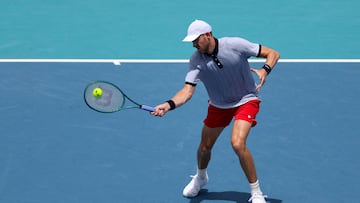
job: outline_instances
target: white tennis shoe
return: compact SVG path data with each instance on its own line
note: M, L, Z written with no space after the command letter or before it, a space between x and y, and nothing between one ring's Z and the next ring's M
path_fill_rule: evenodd
M207 174L205 178L201 178L197 175L193 175L195 176L190 176L192 179L188 185L184 188L183 192L183 196L188 197L193 197L197 196L202 187L206 185L208 182L208 178Z
M252 195L248 201L248 202L257 203L266 203L265 198L268 196L261 194L263 193L256 193L252 194Z

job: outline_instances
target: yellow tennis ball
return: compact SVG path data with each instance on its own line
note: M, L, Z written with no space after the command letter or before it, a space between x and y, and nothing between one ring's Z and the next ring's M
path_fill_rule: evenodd
M96 98L101 98L102 97L102 93L103 93L102 89L97 87L98 88L94 88L93 92L93 96Z

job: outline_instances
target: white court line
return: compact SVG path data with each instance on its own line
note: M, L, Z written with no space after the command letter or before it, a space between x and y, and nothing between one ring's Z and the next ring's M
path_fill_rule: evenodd
M122 63L187 63L190 61L187 59L0 59L0 63L12 62L17 63L33 63L31 62L40 63L53 63L51 62L58 63L112 63L116 65L120 65ZM280 59L279 62L288 63L360 63L360 59ZM264 62L266 59L250 59L249 62Z

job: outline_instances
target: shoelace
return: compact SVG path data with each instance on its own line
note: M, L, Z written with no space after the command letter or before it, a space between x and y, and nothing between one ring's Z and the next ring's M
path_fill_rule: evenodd
M258 198L262 198L260 197L264 198L267 198L268 196L267 195L259 194L254 194L249 198L248 202L251 202L253 199Z
M196 175L190 175L190 178L194 181L193 183L195 186L196 181L194 180L196 177ZM196 185L197 185L197 184L196 183Z
M191 177L194 181L194 185L196 185L200 187L201 187L201 183L200 182L198 182L203 180L196 175L190 175L190 179ZM197 182L193 179L197 178L198 178L198 180L200 181Z
M190 176L194 182L192 183L195 185L200 186L198 185L200 184L193 179L197 178L197 175L190 175ZM196 183L197 183L197 184L196 185Z

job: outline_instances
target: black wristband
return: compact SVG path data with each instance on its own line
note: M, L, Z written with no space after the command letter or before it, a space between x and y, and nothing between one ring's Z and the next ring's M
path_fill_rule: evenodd
M264 64L262 68L268 73L266 74L270 74L271 70L272 70L270 66L266 64Z
M170 105L170 110L172 110L176 108L175 102L172 100L167 100L169 101L165 101Z

